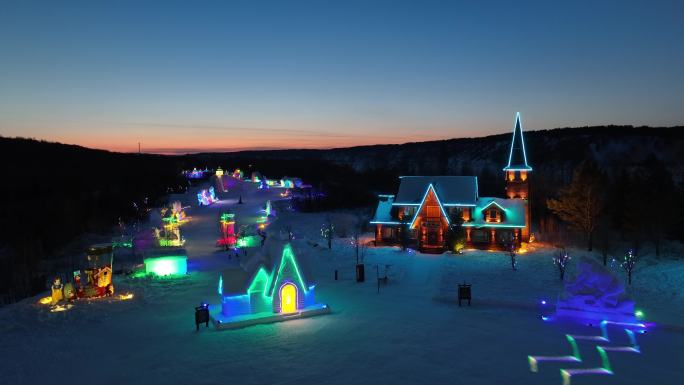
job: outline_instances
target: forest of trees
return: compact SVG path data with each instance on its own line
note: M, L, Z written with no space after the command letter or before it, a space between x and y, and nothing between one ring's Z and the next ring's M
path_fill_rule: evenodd
M574 171L572 180L567 186L560 189L557 198L548 198L547 208L573 229L580 233L587 244L588 249L592 250L596 239L602 252L606 255L612 252L617 243L625 244L638 255L645 245L651 245L655 256L661 255L663 241L667 239L684 240L684 206L678 204L684 197L684 190L681 183L676 184L672 174L663 163L652 156L636 167L624 168L611 178L592 160L587 160L578 165Z
M43 262L59 257L67 245L87 233L110 234L119 222L129 223L146 214L146 207L154 207L164 202L169 191L183 191L188 184L179 171L199 167L232 169L239 166L247 175L256 170L269 177L298 176L312 185L309 195L299 195L293 205L304 212L359 207L374 208L377 193L395 193L400 175L477 175L481 196L504 196L503 167L511 134L396 145L385 145L326 150L296 150L202 154L175 156L115 153L29 139L0 137L0 161L3 179L0 209L0 303L19 299L45 289L45 272L41 270ZM599 250L605 256L623 252L619 248L627 244L638 253L646 247L660 255L664 241L684 239L684 159L684 127L657 128L624 126L574 128L526 132L528 158L534 168L531 181L532 226L537 239L560 244L574 244Z
M41 261L59 257L63 247L84 233L109 233L120 221L129 222L146 213L146 207L159 204L170 189L184 188L185 182L177 171L179 167L167 157L152 155L122 154L25 139L0 138L0 160L3 180L0 203L0 303L13 301L45 289L45 278L41 269Z

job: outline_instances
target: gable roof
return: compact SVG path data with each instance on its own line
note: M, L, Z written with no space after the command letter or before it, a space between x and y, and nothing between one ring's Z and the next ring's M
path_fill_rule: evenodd
M521 121L520 120L520 114L518 111L516 118L511 145L509 153L508 164L503 170L505 171L510 170L520 170L531 171L532 169L527 162L526 153Z
M473 208L471 220L462 225L466 227L492 227L525 228L525 213L527 201L520 199L509 199L489 197L482 197L478 199L477 207ZM486 222L483 211L492 206L498 206L504 213L502 222L494 223Z
M259 278L260 270L269 276L264 295L271 295L278 278L277 276L281 269L283 263L294 263L296 274L295 280L301 280L299 283L303 285L303 290L307 291L310 286L314 284L313 275L307 264L302 262L301 252L294 251L292 244L283 242L278 240L274 240L270 242L268 240L265 245L256 253L250 258L246 260L243 268L237 268L225 270L221 273L222 285L222 296L231 296L246 295L254 280Z
M300 263L300 259L294 250L291 243L287 243L283 248L281 253L275 258L271 272L271 277L267 291L268 294L272 294L279 279L279 275L281 271L285 266L286 263L293 263L295 271L294 282L299 283L303 286L302 288L306 293L310 287L315 282L311 279L312 275L310 270L304 266L305 264Z
M394 201L393 205L420 205L429 186L432 185L438 198L443 205L448 206L473 206L476 204L478 193L477 177L473 176L401 176L399 190Z
M415 212L412 220L409 227L413 228L419 213L420 213L423 208L425 201L430 193L431 192L433 193L438 204L442 214L448 224L450 224L449 216L446 213L443 207L443 205L438 196L433 185L429 184L422 199L418 208Z

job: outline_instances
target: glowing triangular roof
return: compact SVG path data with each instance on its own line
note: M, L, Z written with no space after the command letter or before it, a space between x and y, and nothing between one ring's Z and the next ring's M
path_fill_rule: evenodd
M408 228L413 228L417 218L422 209L426 199L431 191L434 195L436 199L442 213L448 225L450 225L449 217L445 211L443 206L437 193L433 185L429 184L426 190L419 206L415 213L413 218Z
M520 117L520 112L516 113L516 117L512 141L509 153L508 164L503 170L505 171L510 170L518 170L531 171L532 169L528 164L526 154L525 145Z

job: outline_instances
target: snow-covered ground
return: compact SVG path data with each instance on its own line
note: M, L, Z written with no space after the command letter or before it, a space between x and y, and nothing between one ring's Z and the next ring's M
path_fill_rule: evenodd
M237 205L238 188L219 194L223 200L209 207L197 207L193 193L183 196L193 220L183 227L191 274L179 279L139 279L115 277L117 292L134 292L135 298L125 301L111 299L80 301L70 311L51 313L35 297L0 309L0 384L49 384L94 382L98 384L529 384L561 384L560 367L599 367L599 357L593 344L580 342L583 364L539 363L539 373L530 373L527 355L566 355L571 353L564 334L600 334L596 327L540 320L537 305L540 299L554 300L562 287L551 259L553 250L540 248L518 257L518 271L512 271L506 254L471 250L462 255L426 255L387 247L367 249L365 258L367 282L358 284L353 280L355 257L349 239L336 238L331 251L319 235L326 214L279 213L269 232L290 224L296 236L310 242L310 256L318 278L317 299L332 306L333 314L222 332L210 327L195 331L193 307L202 301L218 304L217 285L218 271L238 264L214 246L218 233L218 212L228 207L237 212L238 221L254 220L267 199L278 199L279 190L260 191L247 184L242 190L244 205ZM610 353L614 376L572 377L572 384L678 384L682 382L684 337L684 308L684 267L681 261L662 259L644 262L629 290L648 319L657 326L637 336L642 353ZM473 284L473 306L458 307L455 300L457 283L465 282ZM388 284L377 290L374 266L390 264ZM338 270L340 280L334 281L334 270Z

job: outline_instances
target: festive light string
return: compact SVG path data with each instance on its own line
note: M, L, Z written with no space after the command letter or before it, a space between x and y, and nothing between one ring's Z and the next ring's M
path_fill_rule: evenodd
M576 340L582 340L593 341L599 343L610 343L608 331L609 326L617 326L622 328L627 335L630 343L628 346L615 346L597 345L596 348L601 358L602 363L601 367L591 368L582 368L560 369L563 385L570 385L572 376L581 375L614 375L607 352L619 352L640 353L640 349L637 343L635 334L632 329L637 329L644 330L647 324L641 323L637 323L617 322L604 320L600 322L601 335L573 335L567 334L566 337L572 348L573 354L569 356L528 356L528 361L531 372L538 372L538 362L546 361L567 362L582 362L577 345Z

